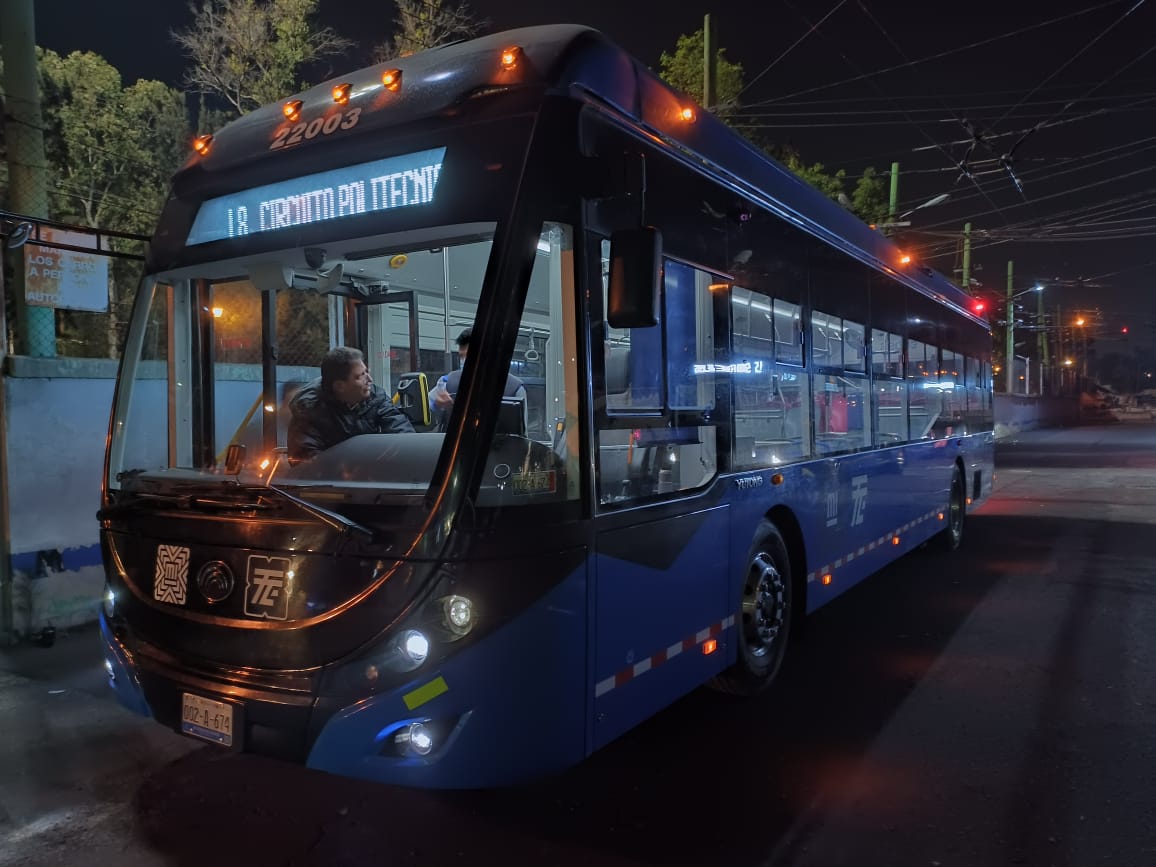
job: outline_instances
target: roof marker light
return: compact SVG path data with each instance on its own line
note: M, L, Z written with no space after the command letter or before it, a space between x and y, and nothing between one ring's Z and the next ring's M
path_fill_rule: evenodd
M398 91L401 85L402 77L402 71L399 69L387 69L382 74L382 83L385 88L393 92Z
M503 50L501 55L500 62L503 69L510 70L515 68L518 64L522 55L522 48L519 46L512 46Z
M344 104L349 100L352 87L351 83L343 83L333 87L332 92L332 96L335 103Z
M283 113L286 118L291 121L295 121L299 118L301 109L303 104L301 100L295 99L286 102L283 106Z
M204 156L208 154L212 142L214 138L212 134L203 134L195 138L193 144L193 148L197 154Z

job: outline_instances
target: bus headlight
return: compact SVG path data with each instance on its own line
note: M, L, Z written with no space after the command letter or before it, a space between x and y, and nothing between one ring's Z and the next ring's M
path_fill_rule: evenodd
M473 604L469 598L457 595L446 596L442 601L443 611L443 625L456 636L466 635L473 627L474 619Z
M429 655L431 647L429 639L424 632L416 629L406 629L393 638L386 646L383 653L374 654L361 664L360 671L365 683L372 686L377 683L386 670L403 674L416 670L425 662Z
M102 600L102 609L106 618L111 620L115 616L116 610L116 594L114 590L111 586L106 584Z
M415 629L410 629L403 632L400 636L397 645L404 660L411 668L415 669L421 665L429 655L430 645L428 637L420 631Z

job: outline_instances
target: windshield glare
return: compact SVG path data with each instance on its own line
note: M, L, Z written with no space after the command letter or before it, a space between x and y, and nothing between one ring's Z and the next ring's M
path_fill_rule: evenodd
M134 315L116 413L110 464L109 489L226 481L275 485L317 502L381 502L426 491L444 441L460 369L471 352L484 360L493 350L458 343L474 322L493 238L493 227L449 230L416 246L380 238L262 256L260 262L232 260L158 277ZM495 406L498 431L481 497L491 487L501 503L525 503L577 496L573 262L570 228L547 223L542 230L505 394ZM349 389L330 378L321 386L321 360L332 347L360 349L365 368L350 369ZM301 453L301 426L319 421L326 441L317 453ZM383 428L370 422L387 414L393 421Z

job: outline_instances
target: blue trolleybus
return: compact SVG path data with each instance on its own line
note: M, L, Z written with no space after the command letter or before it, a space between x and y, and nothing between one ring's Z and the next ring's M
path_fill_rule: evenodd
M108 582L101 625L110 683L123 704L177 731L232 749L280 757L334 773L408 786L481 787L509 784L569 767L702 684L752 694L772 684L798 620L905 553L930 541L957 548L968 510L991 492L993 462L990 333L960 290L932 270L901 262L895 246L703 112L596 31L574 25L508 31L360 70L253 112L207 137L172 182L131 321L113 409L100 520ZM292 398L315 381L327 350L359 348L375 383L411 421L413 432L354 435L303 461L286 451ZM456 339L472 328L454 406L439 425L431 413L432 382L459 366ZM524 386L509 397L510 373Z

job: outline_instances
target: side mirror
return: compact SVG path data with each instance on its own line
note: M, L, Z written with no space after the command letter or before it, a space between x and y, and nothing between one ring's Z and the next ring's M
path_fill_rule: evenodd
M428 427L432 422L429 404L429 390L426 376L423 372L403 373L399 379L397 392L394 397L393 402L409 419L415 427Z
M611 237L607 322L612 328L642 328L658 325L659 293L662 276L662 245L661 234L654 226L614 231Z

